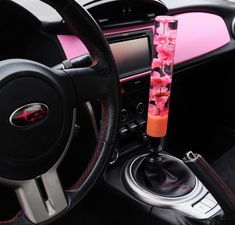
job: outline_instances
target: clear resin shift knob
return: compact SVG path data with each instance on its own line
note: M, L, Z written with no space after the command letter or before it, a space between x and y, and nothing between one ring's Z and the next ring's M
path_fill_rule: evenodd
M151 68L151 79L149 101L148 115L147 126L147 134L152 137L163 137L166 135L168 119L170 97L172 80L174 60L176 41L177 28L178 22L176 18L171 16L157 16L155 19L154 31L153 46L153 56Z

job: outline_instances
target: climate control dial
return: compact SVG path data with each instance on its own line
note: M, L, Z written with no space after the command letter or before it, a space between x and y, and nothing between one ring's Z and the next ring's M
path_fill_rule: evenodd
M143 114L145 110L145 106L143 102L139 102L136 106L136 112L138 115L142 115Z
M121 118L120 118L122 122L126 121L128 117L128 111L126 109L122 109L121 112Z

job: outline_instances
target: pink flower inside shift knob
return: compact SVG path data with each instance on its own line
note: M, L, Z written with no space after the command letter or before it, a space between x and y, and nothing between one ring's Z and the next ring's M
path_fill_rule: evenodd
M177 28L178 22L176 18L171 16L157 16L155 19L154 31L153 46L153 56L151 68L151 78L149 98L148 116L147 123L147 134L152 137L163 137L166 135L167 129L169 109L170 97L172 81L173 70L174 60L176 41Z

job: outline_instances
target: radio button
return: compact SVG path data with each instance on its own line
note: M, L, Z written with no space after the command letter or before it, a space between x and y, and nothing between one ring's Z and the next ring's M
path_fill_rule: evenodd
M129 128L131 131L135 131L138 127L138 126L136 122L133 122L129 124Z
M138 119L138 121L137 122L140 127L144 127L146 125L146 121L143 119Z
M207 206L200 202L193 206L194 209L199 212L205 214L209 211L211 210L211 208Z
M124 127L120 128L119 131L120 136L122 136L122 137L126 135L128 132L129 131L128 128Z

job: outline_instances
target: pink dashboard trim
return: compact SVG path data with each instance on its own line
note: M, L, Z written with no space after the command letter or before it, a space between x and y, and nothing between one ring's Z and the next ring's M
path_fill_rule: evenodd
M230 42L230 38L228 30L223 19L215 14L195 12L190 12L192 13L187 13L176 15L178 19L178 25L177 40L175 58L175 65L192 59L213 51L225 45Z
M201 56L205 54L213 51L225 45L230 42L230 36L224 21L222 18L214 14L198 12L191 12L177 15L176 16L179 20L178 24L178 28L176 49L175 60L175 65L195 58ZM72 35L58 35L59 40L67 58L69 59L88 53L87 49L80 40L76 37ZM109 35L143 29L152 28L151 24L143 26L144 25L135 26L127 28L123 28L111 29L104 31L104 35Z
M88 53L88 51L87 49L80 39L73 35L57 35L57 39L58 38L61 45L63 49L67 59L71 59L81 55Z

